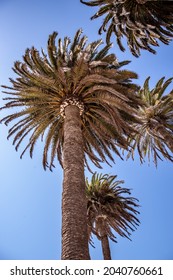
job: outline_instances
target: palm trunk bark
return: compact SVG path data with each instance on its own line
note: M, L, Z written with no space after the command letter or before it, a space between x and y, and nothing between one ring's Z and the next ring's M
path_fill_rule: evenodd
M84 162L83 139L81 128L80 120L80 116L79 107L72 105L70 105L65 108L64 133L63 156L63 166L64 178L63 183L62 206L62 260L85 260L90 259L89 254L88 242L87 227L87 202L85 192Z
M109 243L108 237L105 232L104 234L102 233L103 234L101 238L101 242L103 255L104 260L111 260L111 255Z

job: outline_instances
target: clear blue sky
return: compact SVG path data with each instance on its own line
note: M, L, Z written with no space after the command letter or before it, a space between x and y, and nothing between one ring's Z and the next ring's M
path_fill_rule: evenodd
M16 152L12 144L12 139L7 141L8 126L0 125L0 226L0 259L41 259L60 259L61 251L61 211L62 171L58 163L53 173L43 170L41 161L43 144L38 141L33 159L26 153L21 161L20 152ZM173 188L172 183L173 179L172 164L167 161L159 162L157 170L152 163L141 165L137 156L135 161L120 161L117 157L116 164L111 168L105 165L101 172L117 174L119 179L125 180L125 186L133 189L132 194L140 200L140 217L141 224L136 232L132 233L132 242L119 236L117 244L111 243L112 259L173 259L173 221L172 217L173 211ZM102 20L89 21L90 16L97 10L81 4L79 0L66 0L62 1L54 0L45 1L39 0L4 0L0 0L0 84L9 84L8 77L15 77L12 68L14 61L21 60L26 48L34 46L39 50L46 49L48 35L54 31L58 31L60 37L68 36L72 38L78 28L82 27L90 42L100 38L96 33ZM112 50L117 56L119 60L129 60L133 61L126 68L134 71L139 74L138 84L142 85L147 76L151 76L151 87L163 76L167 78L173 76L172 60L173 48L173 42L168 46L161 45L157 50L157 56L144 51L139 59L132 56L128 51L121 53L115 43ZM91 258L96 259L103 259L99 244L95 242L96 248L91 250ZM0 111L0 118L5 114ZM86 176L91 176L87 171ZM0 102L2 106L2 97Z

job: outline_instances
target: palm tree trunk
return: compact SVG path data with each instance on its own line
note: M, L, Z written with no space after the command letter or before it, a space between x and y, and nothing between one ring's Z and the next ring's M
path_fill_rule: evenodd
M171 151L172 153L173 151L173 135L172 138L169 132L168 132L162 124L158 124L158 123L152 128L156 131L157 135L159 132L159 134L164 140L164 142L168 147Z
M64 133L63 156L63 166L64 178L63 183L62 206L62 260L84 260L89 259L88 237L87 232L87 202L85 192L84 162L83 139L80 122L80 116L79 107L72 105L70 105L65 108Z
M105 234L103 234L101 238L102 251L103 253L104 260L111 260L111 255L109 243L108 236Z

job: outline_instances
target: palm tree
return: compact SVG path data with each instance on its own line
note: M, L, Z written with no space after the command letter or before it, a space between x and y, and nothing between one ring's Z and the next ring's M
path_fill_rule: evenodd
M130 154L134 159L134 152L136 148L139 153L141 161L142 163L145 156L148 155L149 161L151 156L153 156L154 162L157 166L158 159L161 159L161 155L165 158L173 162L173 157L169 152L173 153L173 91L171 91L167 94L165 94L165 91L172 81L172 78L165 81L164 77L159 80L154 88L152 89L149 88L149 82L150 76L145 81L143 86L138 93L144 105L140 105L138 109L138 115L141 121L137 124L134 125L135 130L139 132L131 137L130 141L130 145L133 147L128 155L129 158Z
M111 260L111 254L109 244L109 237L112 241L117 242L116 238L112 230L112 229L118 234L123 237L130 239L130 231L134 231L139 224L139 220L135 215L140 213L134 208L140 206L135 202L139 201L137 199L129 196L131 194L130 189L121 187L120 184L124 183L124 181L116 181L117 175L100 174L94 173L90 182L90 184L86 178L86 193L88 202L87 207L88 228L90 240L92 232L101 241L103 255L105 260Z
M87 44L87 36L81 36L81 29L76 32L73 42L67 37L58 40L56 45L57 32L49 36L47 50L47 54L42 50L41 54L34 47L27 49L23 58L23 62L15 62L13 69L17 75L17 79L10 79L12 86L3 86L7 95L12 97L5 98L6 104L0 109L18 109L18 111L4 117L1 121L7 124L17 120L9 130L8 138L14 136L13 143L17 151L22 142L27 139L28 143L21 155L21 158L28 148L32 157L37 140L45 138L43 157L43 168L49 167L51 171L54 166L54 159L57 158L63 168L64 173L62 203L62 259L89 259L86 213L87 213L87 206L85 190L84 165L89 167L88 160L92 161L97 167L101 167L101 162L105 162L109 159L115 161L112 152L121 157L119 148L128 148L127 136L132 133L133 129L127 120L135 120L135 108L139 104L136 95L137 86L131 80L138 77L136 73L126 70L119 69L128 62L118 63L114 54L108 54L111 45L103 47L99 52L98 48L103 42L100 40Z
M91 6L100 6L99 10L90 18L95 19L103 15L105 15L103 22L98 31L101 35L103 31L106 32L106 40L108 44L113 33L114 33L116 37L116 41L121 51L125 51L124 47L121 40L124 35L127 39L127 43L133 55L137 57L140 55L140 49L144 49L150 51L148 52L157 53L152 47L159 46L158 40L165 44L169 44L170 41L173 36L173 1L158 1L136 0L87 0L89 1L80 0L80 2L86 5Z

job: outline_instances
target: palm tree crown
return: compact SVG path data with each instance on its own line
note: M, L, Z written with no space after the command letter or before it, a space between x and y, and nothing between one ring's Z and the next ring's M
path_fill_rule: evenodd
M43 166L51 169L53 165L54 159L57 156L60 163L62 164L62 151L64 135L63 125L65 116L64 112L67 105L74 105L78 107L80 111L80 118L82 133L84 141L85 162L86 166L88 157L96 166L100 167L100 162L106 161L106 156L113 161L112 150L120 157L117 147L127 148L126 136L132 132L132 128L128 123L127 119L135 119L135 108L138 101L136 93L137 86L132 83L132 79L137 77L136 73L126 70L120 70L120 67L128 63L126 61L119 63L114 54L108 54L111 45L106 46L99 51L97 50L102 43L102 39L86 45L87 37L81 36L82 30L81 29L76 32L73 42L67 36L63 40L59 39L57 45L55 41L57 35L56 31L49 37L46 55L43 49L41 55L34 47L27 49L23 58L23 62L15 62L13 70L19 76L15 79L10 79L12 86L2 86L10 91L9 92L3 91L13 97L3 98L8 101L3 108L22 108L19 112L9 115L1 120L7 124L16 119L20 120L10 128L8 137L14 136L13 142L17 150L24 138L30 135L29 141L21 156L29 147L31 158L37 140L46 133L43 157Z
M118 234L123 237L130 239L130 231L134 231L139 224L139 221L135 214L140 214L135 208L139 206L137 203L138 199L128 196L131 194L130 189L121 187L120 184L125 182L116 180L117 176L116 175L100 174L94 173L90 183L86 178L86 192L88 204L87 209L89 236L90 238L92 233L96 235L101 241L105 234L108 237L113 241L116 242L116 237L112 230L112 229Z
M83 4L90 6L101 6L98 11L90 19L94 19L99 17L105 15L103 22L99 30L99 34L106 31L106 39L109 44L112 33L115 33L117 44L123 52L125 49L123 45L121 40L124 35L127 39L127 42L131 52L137 57L140 55L140 49L144 49L149 51L153 53L156 53L152 46L159 46L158 42L159 40L165 44L169 44L170 41L173 36L173 5L172 1L160 1L126 0L90 0L86 1L80 0Z
M136 147L139 153L142 162L144 158L147 154L149 159L152 155L156 166L158 159L161 159L161 155L168 160L173 161L173 158L169 152L170 150L173 154L173 90L169 94L165 94L165 91L170 84L173 78L171 78L165 81L164 77L159 80L154 88L152 89L149 88L149 82L150 76L145 81L143 86L138 93L139 96L143 102L143 105L138 107L138 115L141 121L140 124L133 125L138 133L134 135L133 139L129 140L132 146L132 149L128 155L128 158L131 154L133 158Z

